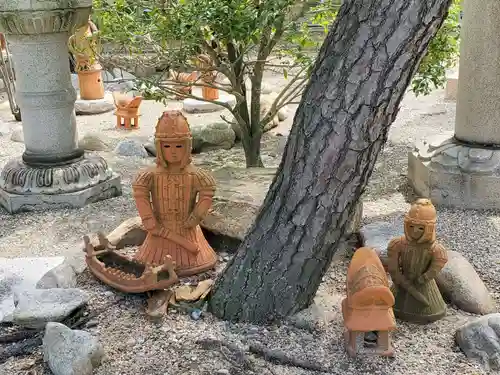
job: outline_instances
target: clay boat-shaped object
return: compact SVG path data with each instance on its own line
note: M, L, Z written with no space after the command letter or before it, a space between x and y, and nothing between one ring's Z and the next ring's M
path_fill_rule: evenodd
M174 269L174 264L169 256L163 265L156 266L146 265L117 252L102 233L98 233L99 239L99 245L95 247L92 245L88 236L84 236L85 252L85 259L91 273L97 278L106 284L122 292L129 293L141 293L149 291L167 289L174 284L178 282L178 277Z

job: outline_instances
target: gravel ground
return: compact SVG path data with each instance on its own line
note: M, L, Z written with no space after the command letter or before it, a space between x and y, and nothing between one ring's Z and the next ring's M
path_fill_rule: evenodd
M447 318L429 325L421 326L399 323L393 338L397 357L392 360L366 356L355 360L347 358L343 348L341 314L338 308L334 320L322 332L310 333L287 325L262 327L221 322L208 315L197 321L180 312L171 312L162 323L149 323L144 314L145 300L143 296L124 295L112 291L85 273L80 276L80 285L92 294L90 309L106 308L97 319L98 326L88 329L99 336L107 352L107 361L96 371L97 375L243 374L258 373L273 375L313 375L312 371L272 364L257 358L253 358L253 369L240 368L232 359L231 354L217 348L206 351L195 343L200 338L210 337L246 345L254 340L275 349L282 349L293 357L307 359L330 369L331 374L369 374L414 375L487 374L478 365L466 359L456 346L453 337L455 330L473 316L449 307ZM66 210L10 216L0 210L0 255L9 257L41 255L61 255L80 250L81 236L99 230L109 231L125 219L136 214L130 191L131 178L140 167L151 162L132 158L122 158L102 152L112 167L122 175L125 195L77 210ZM408 152L416 138L453 128L454 104L443 102L443 91L436 91L429 97L417 98L408 94L390 134L390 139L378 162L364 200L364 223L383 220L402 226L402 217L408 205L404 197L408 192L405 179ZM499 237L500 213L439 209L438 236L450 250L461 252L470 260L493 294L496 301L500 303ZM116 143L120 138L139 135L114 131L112 114L78 117L79 132L98 131ZM239 146L229 150L220 150L195 156L195 162L208 168L243 164L243 155ZM342 259L333 264L320 288L320 293L337 297L344 293L347 259ZM154 122L164 106L146 101L143 106L140 136L152 135ZM268 166L278 165L281 156L282 138L267 134L264 141L264 159ZM0 169L9 158L22 152L24 146L0 136ZM11 360L0 368L0 373L7 375L22 374L30 360L41 358L38 354L26 359ZM1 107L0 119L11 121L8 109ZM189 117L190 121L206 121L207 117ZM51 373L36 365L42 375Z

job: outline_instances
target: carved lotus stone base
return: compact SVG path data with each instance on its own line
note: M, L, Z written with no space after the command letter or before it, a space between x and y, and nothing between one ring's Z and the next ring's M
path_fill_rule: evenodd
M408 168L408 175L409 181L419 196L430 198L434 204L469 209L500 209L500 149L488 148L482 148L461 143L453 138L453 133L449 132L432 138L428 140L419 142L415 147L414 151L409 153Z
M121 179L108 166L105 160L97 155L89 155L74 163L49 167L33 167L26 164L20 159L13 160L6 164L0 175L0 203L9 213L57 208L78 208L97 201L121 195Z

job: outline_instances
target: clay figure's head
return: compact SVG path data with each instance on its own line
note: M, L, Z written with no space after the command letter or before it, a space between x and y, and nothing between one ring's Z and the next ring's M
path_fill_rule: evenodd
M404 223L405 235L409 242L428 243L434 242L436 238L435 228L437 215L436 210L434 206L429 199L420 198L413 203L409 211L405 217Z
M186 119L180 111L165 111L157 123L155 135L155 143L157 154L157 164L167 168L170 166L175 166L182 169L191 163L192 136Z

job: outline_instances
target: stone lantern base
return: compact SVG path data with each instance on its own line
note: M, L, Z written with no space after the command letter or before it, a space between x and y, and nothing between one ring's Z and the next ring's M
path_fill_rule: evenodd
M121 195L122 191L120 177L111 170L104 159L97 155L89 155L73 163L69 164L35 167L25 164L21 158L12 160L5 166L0 175L0 204L10 213L58 208L80 208L91 203Z
M409 153L408 166L408 178L417 195L429 198L437 205L457 207L467 209L500 209L500 149L491 149L465 144L458 141L453 137L453 132L440 135L428 140L419 142L415 147L414 151Z

